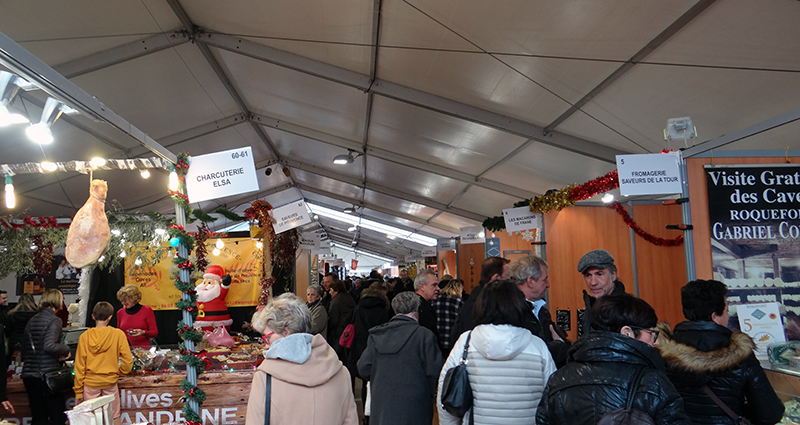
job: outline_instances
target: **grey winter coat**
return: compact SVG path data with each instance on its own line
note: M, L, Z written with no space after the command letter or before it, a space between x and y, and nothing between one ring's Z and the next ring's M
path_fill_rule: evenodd
M57 369L62 365L58 358L68 355L70 351L68 346L60 343L62 330L62 320L49 308L45 308L28 321L25 331L22 344L23 370L21 374L22 378L40 378L42 373ZM35 346L35 354L31 344L31 340Z
M359 374L371 382L371 409L370 424L375 425L423 425L432 423L436 385L443 362L436 338L430 330L421 326L414 319L397 314L387 323L370 329L367 347L357 363Z

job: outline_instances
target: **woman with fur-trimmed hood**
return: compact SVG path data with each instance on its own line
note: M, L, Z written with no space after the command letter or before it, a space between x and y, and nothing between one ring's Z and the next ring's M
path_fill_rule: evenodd
M732 331L726 327L728 319L727 287L722 282L711 280L694 280L680 290L684 315L688 320L676 325L671 336L668 327L662 327L659 349L667 365L667 374L684 400L685 411L695 424L732 424L736 423L706 393L703 388L706 384L733 412L749 419L754 424L775 424L781 420L784 410L784 405L775 393L753 352L755 345L752 339L744 333Z

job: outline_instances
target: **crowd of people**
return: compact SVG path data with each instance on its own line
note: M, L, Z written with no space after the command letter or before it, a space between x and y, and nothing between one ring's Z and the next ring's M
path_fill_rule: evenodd
M614 257L602 248L586 253L576 265L587 286L582 295L586 309L579 325L579 338L573 342L553 320L545 300L549 282L549 264L537 256L526 256L510 261L495 256L482 263L479 285L465 294L463 281L422 268L412 280L402 268L398 277L385 279L374 272L370 277L341 281L333 274L324 275L321 286L309 286L306 305L298 296L286 293L272 300L253 322L270 346L253 382L246 424L263 424L266 412L275 423L358 424L354 392L354 378L361 378L365 415L362 423L375 425L432 424L436 415L440 424L578 424L617 423L621 414L634 423L677 424L737 424L746 419L755 424L775 424L782 419L784 408L756 358L752 338L728 328L727 286L711 279L688 282L680 291L685 321L670 328L648 303L627 293L618 276ZM449 413L439 399L447 372L463 362L464 357L474 401L463 418ZM307 401L314 409L289 408L288 397ZM271 378L274 391L264 393ZM352 339L348 342L346 329L352 329Z

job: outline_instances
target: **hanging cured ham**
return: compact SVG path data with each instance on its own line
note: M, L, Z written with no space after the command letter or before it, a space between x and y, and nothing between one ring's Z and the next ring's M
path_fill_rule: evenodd
M81 207L75 216L69 228L65 253L66 259L73 267L82 268L96 262L107 248L110 238L110 230L105 211L105 203L107 191L107 182L102 180L93 180L91 184L90 195L83 207Z

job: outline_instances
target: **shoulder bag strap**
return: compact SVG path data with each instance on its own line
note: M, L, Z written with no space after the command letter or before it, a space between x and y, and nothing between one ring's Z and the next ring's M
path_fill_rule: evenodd
M626 409L632 409L636 393L640 384L645 371L645 367L640 367L635 376L630 389L628 395L626 402Z
M735 421L739 419L740 416L735 413L707 386L709 385L704 385L702 388L707 395L731 418Z
M471 337L471 332L473 331L470 331L466 340L466 342L464 346L464 349L460 363L462 364L466 364L467 362L468 350L469 344Z
M270 423L270 416L271 410L270 406L271 402L271 375L266 373L265 403L265 407L264 424L269 425Z

